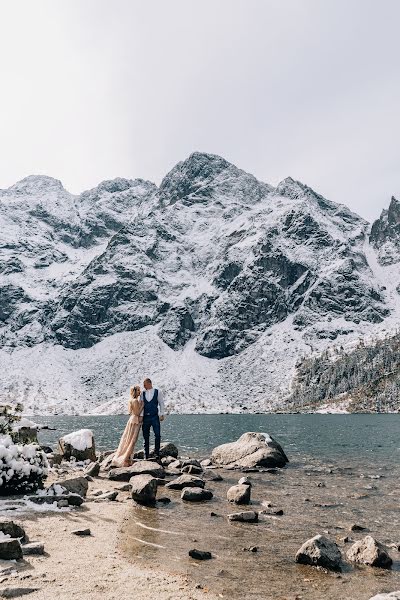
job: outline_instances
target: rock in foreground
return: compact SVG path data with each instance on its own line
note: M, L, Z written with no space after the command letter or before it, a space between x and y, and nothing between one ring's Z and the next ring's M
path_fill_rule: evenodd
M181 490L186 487L195 487L204 488L205 484L204 480L198 477L193 476L189 474L184 474L179 477L166 484L166 488L172 489Z
M19 540L13 538L9 539L0 539L0 559L7 560L17 560L22 558L22 548Z
M301 547L297 553L295 558L298 563L307 565L320 566L330 570L336 570L340 569L341 561L341 553L336 543L321 535L316 535L316 536L306 541Z
M374 567L389 568L391 567L393 561L382 544L377 541L371 536L366 536L365 538L354 543L348 551L347 553L347 557L350 561L363 564Z
M227 492L227 498L229 502L233 502L236 504L249 504L251 495L251 486L243 484L239 484L231 487Z
M258 522L258 513L254 511L242 511L244 512L233 513L228 515L228 520L234 522L246 522L251 523Z
M165 478L165 471L163 467L152 461L139 460L129 467L122 467L111 469L108 475L109 479L116 481L129 481L134 475L143 475L145 474L150 475L156 478Z
M204 489L200 487L187 487L182 490L181 497L182 500L193 502L199 502L204 501L211 500L214 494L209 490Z
M157 486L157 480L152 475L146 474L133 476L130 480L131 488L131 496L133 500L140 504L145 505L152 505L156 502Z
M378 594L371 598L369 599L372 600L400 600L400 591L394 591L396 592Z
M287 464L288 459L280 445L267 434L254 432L247 432L240 437L236 442L229 443L221 445L215 448L212 453L212 459L213 463L230 467L235 466L246 468L263 467L283 467Z

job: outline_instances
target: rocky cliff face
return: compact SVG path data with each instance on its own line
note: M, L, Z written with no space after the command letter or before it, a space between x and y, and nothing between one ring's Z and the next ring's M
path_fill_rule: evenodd
M399 248L399 204L394 200L373 227L368 241L368 223L345 207L326 200L310 188L288 177L274 189L217 156L196 152L166 175L159 188L142 180L114 179L76 197L65 191L60 182L46 177L30 177L0 193L0 346L7 357L30 346L32 355L42 350L50 357L54 348L65 348L63 357L105 344L115 348L115 336L131 332L133 343L147 333L160 341L160 378L170 371L168 386L178 386L171 364L190 354L192 392L185 397L190 409L199 405L198 388L204 386L202 357L219 373L207 384L210 394L217 390L232 411L245 404L235 396L247 394L248 384L237 383L244 371L257 363L259 369L252 383L255 401L248 409L265 408L285 397L296 355L310 348L359 335L390 323L398 309L388 297L383 270L388 262L382 253L382 247ZM125 393L129 369L127 365L122 383L110 384L100 401L104 402ZM282 351L291 368L281 375L282 358L273 366ZM8 378L3 382L11 396L20 396ZM96 404L85 390L83 404L89 408ZM65 393L68 407L72 402L70 387ZM42 404L50 402L46 391ZM156 368L149 362L146 373Z
M400 202L392 197L388 210L383 210L379 219L374 222L371 229L370 240L372 245L377 249L379 260L382 265L394 264L400 262Z

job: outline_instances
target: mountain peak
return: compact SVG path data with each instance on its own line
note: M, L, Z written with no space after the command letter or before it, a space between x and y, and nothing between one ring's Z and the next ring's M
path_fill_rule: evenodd
M44 175L29 175L8 188L8 191L14 193L29 194L29 195L51 191L65 191L63 186L60 180Z

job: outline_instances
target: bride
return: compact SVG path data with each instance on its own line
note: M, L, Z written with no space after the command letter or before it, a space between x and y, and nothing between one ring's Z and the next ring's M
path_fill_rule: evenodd
M143 418L141 414L143 410L144 403L140 398L141 391L140 386L134 385L130 391L130 397L128 405L128 410L130 417L121 438L118 448L113 456L111 466L116 467L121 467L130 466L132 463L132 456L135 445L139 435Z

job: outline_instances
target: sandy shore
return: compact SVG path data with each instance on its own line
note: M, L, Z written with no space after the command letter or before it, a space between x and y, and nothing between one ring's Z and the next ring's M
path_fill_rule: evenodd
M18 588L37 589L25 597L33 600L59 600L74 597L80 600L97 600L101 598L107 600L144 600L157 598L157 600L213 600L217 597L203 589L196 589L195 584L184 577L161 572L136 565L123 557L119 549L119 540L130 506L127 493L120 492L119 501L86 502L81 508L63 512L45 512L21 515L7 513L7 517L23 525L31 541L39 541L44 543L46 555L42 556L28 556L22 561L12 563L10 574L10 561L0 561L0 592ZM89 489L101 488L105 491L114 489L115 483L96 478ZM71 533L74 529L90 527L92 535L88 537L79 537Z

